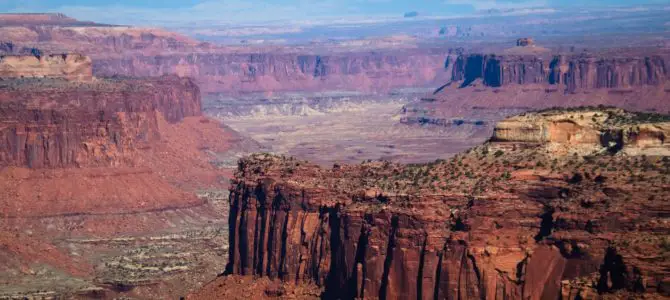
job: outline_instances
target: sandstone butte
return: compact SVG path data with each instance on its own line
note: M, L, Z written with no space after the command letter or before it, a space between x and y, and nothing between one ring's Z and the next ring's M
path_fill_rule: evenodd
M266 298L316 298L320 287L325 298L410 299L584 299L633 298L658 299L670 296L668 203L670 172L667 138L670 133L670 116L629 112L614 108L583 107L574 109L551 109L509 118L498 125L490 141L450 159L427 164L401 165L385 162L369 162L358 165L336 165L329 169L291 158L266 154L255 154L240 161L231 189L229 229L230 250L225 275L192 295L190 299L211 299L224 294L233 299L253 295Z
M91 78L91 60L83 55L69 55L14 57L8 63L4 57L0 63L3 73L0 85L0 230L0 280L5 287L24 287L27 294L14 294L10 291L2 291L4 296L23 298L50 295L72 295L81 291L63 289L73 282L93 282L100 279L96 264L100 262L98 255L114 249L114 242L102 243L115 238L160 232L190 216L209 216L211 209L194 192L204 188L222 188L222 179L230 174L211 165L212 156L206 153L226 152L239 138L236 133L219 123L201 116L201 91L191 79L168 76L152 78ZM63 249L62 243L65 239L101 239L97 252L72 253ZM40 274L42 266L56 269L58 276L71 276L54 283L49 281L25 287L34 278L48 278L53 273ZM183 290L173 293L185 293L191 286L183 282ZM165 293L158 291L150 297L166 297Z
M93 78L90 58L75 54L64 55L3 57L0 63L3 80L0 84L0 141L0 164L3 168L3 216L18 216L86 212L90 210L116 210L119 203L92 200L104 197L118 198L137 209L154 209L169 205L190 205L198 202L194 196L174 188L170 183L187 186L216 184L217 171L206 163L208 159L200 149L225 152L235 134L218 123L201 117L200 90L191 79L172 76L139 79ZM131 188L124 190L125 198L110 191L123 189L124 185L104 184L106 177L112 182L121 180L125 176L147 179L134 182L139 188L134 195ZM74 183L69 176L88 178L101 178ZM16 201L15 196L35 199L32 201ZM65 186L79 190L71 194L63 190ZM155 203L145 203L142 208L136 206L152 198ZM52 206L52 202L61 203L62 207Z

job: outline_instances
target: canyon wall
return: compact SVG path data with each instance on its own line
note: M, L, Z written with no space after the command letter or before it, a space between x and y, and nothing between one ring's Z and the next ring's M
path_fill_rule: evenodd
M188 116L200 116L200 90L190 79L173 76L153 79L118 80L100 80L87 84L55 80L49 81L44 79L36 85L29 81L5 81L6 86L0 90L0 138L3 142L0 146L0 166L26 166L32 168L82 166L90 165L109 166L128 165L137 147L143 147L160 138L157 115L169 122L176 123Z
M384 299L554 299L560 295L563 272L568 261L556 247L538 245L527 250L480 245L475 241L486 234L483 227L470 234L481 236L468 238L467 230L459 228L458 222L451 211L470 205L468 219L475 224L492 224L494 215L511 217L506 221L498 220L499 226L512 227L519 231L537 232L536 217L543 210L539 204L527 206L521 215L511 209L505 210L483 198L472 205L463 197L431 197L407 199L409 207L402 210L386 210L378 203L373 205L347 202L328 204L323 202L346 197L342 195L318 194L314 191L296 190L267 181L257 186L238 185L231 194L230 245L231 249L227 272L233 274L267 276L297 283L313 282L324 287L328 299L375 298ZM496 213L485 211L496 208ZM358 201L376 201L369 198ZM427 215L426 208L434 212Z
M457 49L427 45L403 45L399 47L380 47L374 50L338 45L330 49L322 44L311 47L257 46L232 46L224 47L198 41L180 34L159 29L93 24L84 25L68 19L60 19L64 24L56 25L40 19L53 19L55 16L44 16L33 22L11 26L0 26L1 52L9 54L24 53L28 51L40 53L83 53L93 58L93 75L105 77L117 75L146 77L170 74L192 77L205 92L239 93L252 92L347 90L366 92L385 92L404 87L437 87L452 80L465 87L478 80L489 87L541 85L570 93L600 89L607 89L624 94L643 86L665 86L668 79L668 51L661 48L642 48L554 54L548 49L531 46L498 51L493 54L463 53L464 49Z
M624 53L586 54L573 54L549 56L544 54L536 55L500 55L466 54L459 56L453 61L452 78L456 81L462 81L464 87L479 79L487 86L498 87L512 85L536 84L557 85L563 86L566 92L571 93L579 90L598 89L617 89L624 90L647 85L655 86L664 85L668 80L668 66L669 56L659 51L652 51L642 54L632 53L628 54Z
M366 92L385 92L404 87L437 87L452 80L465 87L478 80L490 87L544 85L549 89L574 93L599 89L606 89L625 94L640 87L667 85L669 55L665 48L642 47L551 54L551 50L528 44L528 38L518 42L524 47L492 51L496 54L467 53L463 50L426 44L403 44L369 49L345 44L302 46L222 46L201 42L180 34L160 29L83 23L60 15L33 15L18 23L16 15L0 16L0 51L9 54L30 52L41 53L83 53L93 58L93 74L97 76L159 76L170 74L192 77L205 92L241 93L253 92L347 90Z
M221 123L201 116L201 91L192 79L172 75L152 78L91 78L91 59L77 55L42 55L41 51L7 42L0 47L26 56L5 56L0 63L0 255L0 299L82 298L138 298L163 299L185 294L221 271L225 262L218 260L226 247L224 238L217 238L227 215L214 204L199 198L195 191L222 189L229 171L213 165L228 157L225 152L245 139ZM130 258L134 263L120 263Z
M39 18L35 19L28 17L19 18L20 22L15 19L8 19L8 15L2 15L0 19L0 40L15 46L14 48L0 48L4 54L19 54L12 51L17 49L26 48L37 49L44 53L80 53L93 57L94 61L102 57L132 55L136 53L147 55L155 55L169 51L177 51L181 53L190 53L208 50L209 45L205 43L200 43L188 37L159 28L141 28L125 26L117 26L97 24L86 22L72 21L68 18L59 19L56 23L45 21Z
M257 54L253 53L228 54L224 53L196 53L192 54L147 56L143 55L122 58L98 59L94 65L94 73L98 75L128 74L136 76L154 76L173 73L183 76L193 77L205 91L235 93L248 92L299 91L349 90L368 92L387 91L395 88L428 86L443 81L448 74L443 70L444 50L416 49L378 52L315 55L317 54L270 53Z
M646 258L660 265L650 265L634 251L655 251L660 237L654 233L669 230L665 225L651 225L659 216L643 207L663 210L663 202L645 198L654 191L641 192L626 201L630 186L613 182L594 184L579 175L578 179L556 175L538 175L522 167L470 169L468 179L455 179L453 166L479 164L490 159L479 156L479 149L448 162L407 167L378 163L322 169L301 161L259 155L241 161L230 195L230 250L225 274L263 276L293 283L314 283L324 288L324 298L331 299L478 299L597 299L600 294L621 291L636 293L669 293L660 251ZM520 161L531 154L517 148L515 155L496 154L496 158ZM414 180L397 177L412 168L424 176ZM631 233L645 240L634 250L630 249ZM431 176L437 177L438 185L455 183L453 189L437 190ZM413 192L402 192L405 179ZM612 212L624 206L627 212L621 215ZM633 229L635 223L642 220L648 225ZM612 194L616 186L620 194Z
M173 74L192 77L205 92L243 93L249 92L300 91L344 90L370 92L386 92L396 88L435 86L449 79L450 74L443 69L445 56L450 50L441 48L415 47L382 48L370 51L353 47L335 50L320 46L312 48L272 46L261 47L241 46L224 47L200 42L180 34L160 29L92 24L83 25L76 22L58 25L45 22L41 26L39 20L52 18L52 16L36 16L36 20L10 26L1 26L3 19L0 15L0 38L4 43L0 50L7 54L23 54L27 51L42 53L83 53L93 58L93 75L107 77L116 75L142 77ZM14 19L7 17L8 22Z

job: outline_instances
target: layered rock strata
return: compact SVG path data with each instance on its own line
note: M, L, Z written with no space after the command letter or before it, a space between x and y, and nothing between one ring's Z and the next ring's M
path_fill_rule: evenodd
M415 49L413 50L391 50L380 52L326 53L322 55L304 53L194 53L186 54L138 55L130 57L99 58L94 65L94 73L102 75L125 74L137 76L154 76L171 73L195 78L205 91L234 93L249 92L348 90L367 92L389 91L395 88L406 87L429 86L449 78L442 67L446 50L430 49Z
M371 92L386 92L401 87L434 86L449 79L449 74L443 70L445 56L450 50L434 47L392 47L370 52L365 48L346 47L346 52L299 47L223 47L201 42L180 34L160 29L82 23L65 17L53 22L54 16L36 16L18 24L15 16L0 16L0 40L5 42L0 51L9 54L22 54L28 51L51 53L72 52L85 53L93 58L93 72L96 76L105 77L117 75L141 77L171 74L192 77L205 92L227 92L225 93L341 90Z
M0 299L125 298L163 299L185 294L202 282L216 276L225 262L217 261L225 248L225 230L220 224L227 214L214 203L217 188L221 190L229 172L213 165L233 144L242 142L240 136L220 123L201 116L200 90L191 79L168 76L153 78L97 78L89 82L78 81L58 74L53 77L29 76L0 79L0 232ZM38 72L50 72L51 64L44 62ZM198 197L194 191L208 190Z
M200 115L200 93L198 87L188 78L166 77L158 79L117 80L101 80L90 85L59 80L11 80L3 83L4 87L0 91L0 138L3 142L0 146L0 166L26 166L31 168L85 166L115 166L129 162L133 151L159 139L157 114L171 123L176 123L187 117Z
M670 118L661 115L646 113L631 113L615 108L588 108L584 109L549 110L544 113L530 113L509 118L498 123L495 128L492 140L496 142L537 143L568 147L570 151L585 152L579 154L590 154L600 151L615 153L620 152L629 155L642 155L640 154L670 156L670 146L668 139L670 132Z
M102 25L91 22L83 22L67 16L61 13L4 13L0 15L0 25L4 26L46 25Z
M664 86L668 80L668 53L648 51L640 54L633 53L627 54L604 53L586 54L560 54L552 56L544 54L537 55L497 54L486 55L482 54L465 54L457 57L453 62L452 77L453 81L462 81L462 85L466 86L477 80L481 80L485 86L498 87L513 85L525 85L540 84L560 87L568 93L584 90L597 89L627 90L642 86Z
M92 70L92 62L89 57L77 54L64 54L60 55L48 55L44 56L34 55L13 55L0 57L0 78L63 78L68 80L85 81L90 81L93 79Z
M230 249L226 273L269 277L295 283L310 282L323 287L325 298L432 299L574 299L593 299L612 293L636 295L668 295L666 252L668 228L661 220L669 210L662 200L667 193L668 156L639 156L632 161L624 156L599 155L587 156L551 156L540 146L528 142L526 148L519 147L502 150L494 142L474 149L449 161L438 161L433 164L404 166L383 162L323 169L302 161L260 154L241 161L231 190L229 227ZM631 177L616 170L629 165Z

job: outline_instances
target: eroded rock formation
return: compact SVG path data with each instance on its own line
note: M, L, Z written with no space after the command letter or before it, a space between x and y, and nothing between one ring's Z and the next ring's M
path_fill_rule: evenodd
M516 44L519 47L525 47L534 46L535 44L535 42L533 38L518 38Z
M214 203L203 200L225 187L223 182L230 172L216 167L214 163L242 138L219 122L201 116L200 90L191 79L174 76L154 78L97 78L90 82L73 81L62 77L3 78L0 82L0 233L0 299L110 298L122 297L161 299L185 294L200 282L213 278L224 266L225 262L218 261L226 243L219 236L226 213ZM199 198L194 191L209 190ZM50 68L46 62L39 66Z
M37 55L13 55L0 57L0 78L62 78L75 81L89 81L93 80L92 67L92 62L89 57L77 54L48 55L43 56Z
M83 22L67 16L61 13L4 13L0 15L0 26L14 26L37 25L96 25L94 22Z
M230 93L249 92L293 91L342 90L353 90L365 92L386 91L401 87L427 86L445 79L446 73L442 68L445 51L428 49L415 49L413 50L394 50L382 52L371 52L339 54L335 53L321 55L311 54L279 53L194 53L188 54L138 55L131 57L100 58L94 65L95 74L107 75L120 74L131 74L135 76L154 76L172 73L195 78L204 90L211 92L226 92Z
M544 113L530 113L509 118L498 123L494 130L492 141L518 143L537 143L554 145L567 151L583 155L604 152L616 153L620 152L630 155L655 155L670 156L670 150L667 141L670 131L670 118L661 115L645 113L631 113L615 108L587 108L583 109L549 110Z
M337 165L330 169L320 168L303 161L261 154L240 161L230 198L230 250L226 273L269 277L293 283L310 282L323 287L325 298L434 299L596 299L598 295L616 292L625 294L666 293L667 262L663 259L669 226L663 224L658 213L667 211L663 201L669 167L667 156L638 156L633 164L625 156L597 155L593 156L547 155L543 147L527 143L524 147L498 148L496 142L473 149L451 160L422 165L401 166L385 162L369 163L355 166ZM520 141L540 139L546 135L530 133L519 136ZM632 165L631 177L615 170ZM554 141L568 143L558 132ZM559 126L556 131L567 132L571 127Z
M462 81L462 85L466 86L477 80L481 80L485 86L498 87L512 85L524 85L537 84L562 86L567 93L592 89L610 89L623 91L642 86L664 86L668 80L668 55L650 53L645 55L605 53L589 54L563 54L552 56L545 55L469 54L461 55L455 60L452 72L452 80L457 81Z
M95 83L85 84L56 80L42 80L41 85L26 81L5 81L6 86L0 90L0 119L3 125L0 129L0 138L3 142L0 146L0 166L26 166L31 168L85 166L90 165L107 166L128 165L133 151L159 139L158 115L170 122L175 123L186 117L200 115L200 93L198 88L189 78L165 77L159 79L125 80L101 80Z
M449 74L442 68L448 49L437 48L391 47L382 51L369 51L363 46L349 46L344 50L316 49L297 47L223 47L197 41L183 35L161 29L79 23L68 18L62 19L62 23L52 23L53 16L36 16L34 20L3 27L3 21L12 22L17 21L12 16L0 17L0 40L6 43L0 51L10 54L24 53L33 49L46 53L83 53L93 58L93 72L96 76L105 77L117 75L141 77L174 74L193 78L204 91L232 93L256 92L341 90L369 92L384 92L403 87L424 87L436 85L449 79Z

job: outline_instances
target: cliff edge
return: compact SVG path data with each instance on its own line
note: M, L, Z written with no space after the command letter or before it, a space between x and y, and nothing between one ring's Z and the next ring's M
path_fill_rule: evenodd
M230 249L226 274L264 276L293 284L314 283L321 287L325 298L434 299L574 299L597 299L605 294L620 297L670 295L667 259L670 227L661 220L668 209L663 199L667 196L670 161L666 155L614 155L603 153L557 155L547 151L547 144L572 144L573 126L584 126L584 143L593 143L591 131L610 127L603 118L541 131L542 127L571 114L561 111L548 111L510 119L499 125L494 141L472 149L449 160L417 165L400 165L387 162L372 162L359 165L335 165L330 170L291 158L259 154L240 161L230 196ZM603 109L597 112L602 115L629 116L635 114L613 109ZM515 141L517 146L499 147L502 142L496 140ZM644 143L630 143L623 148L644 147ZM597 110L582 109L584 116L595 114ZM208 295L217 287L207 286Z
M593 155L603 153L630 155L670 156L670 145L666 142L670 134L670 118L665 115L651 113L629 112L616 108L598 107L572 109L550 109L539 112L526 113L503 120L495 126L492 141L502 144L506 143L540 143L560 155L570 154L587 155Z
M201 115L200 89L191 79L174 76L147 78L111 77L82 82L76 72L66 72L72 60L90 73L90 59L75 55L13 57L11 66L20 66L23 73L28 60L31 73L16 77L18 70L0 80L0 243L0 293L2 299L47 298L112 298L121 297L161 299L188 292L202 280L214 277L225 264L216 260L219 247L225 247L225 240L217 239L225 212L203 198L202 190L223 189L230 171L213 164L240 140L240 136L224 125ZM157 286L170 288L153 289Z

